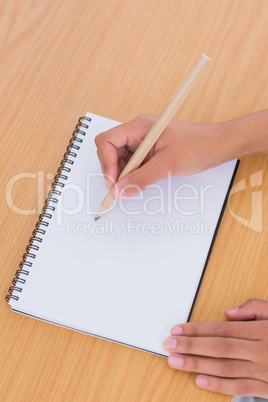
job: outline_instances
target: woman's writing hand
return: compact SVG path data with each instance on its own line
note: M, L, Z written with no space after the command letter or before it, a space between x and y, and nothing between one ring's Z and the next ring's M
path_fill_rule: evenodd
M145 136L156 120L156 117L148 115L142 115L124 124L120 125L97 136L95 140L97 147L98 158L99 157L107 188L112 189L112 194L115 199L130 197L136 193L143 190L150 185L170 175L178 175L183 176L196 173L215 166L231 158L228 151L226 136L223 132L221 124L212 124L194 123L177 120L172 120L157 141L154 146L145 159L141 167L137 169L123 178L114 186L120 173Z

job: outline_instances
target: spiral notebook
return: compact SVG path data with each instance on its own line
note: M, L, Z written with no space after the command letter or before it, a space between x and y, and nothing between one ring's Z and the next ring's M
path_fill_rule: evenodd
M70 141L43 209L6 298L13 311L60 326L163 356L168 356L162 345L174 325L188 320L203 276L239 161L234 160L199 174L185 177L169 177L153 185L131 199L117 202L111 211L96 222L94 218L101 202L107 192L101 172L94 141L96 135L121 123L90 113L80 119Z

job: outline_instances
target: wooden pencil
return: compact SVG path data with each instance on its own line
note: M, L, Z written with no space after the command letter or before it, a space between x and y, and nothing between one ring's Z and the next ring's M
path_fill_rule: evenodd
M119 180L139 167L146 156L162 133L170 121L201 75L211 60L208 56L202 54L188 75L174 95L162 113L147 134L117 179ZM112 207L114 200L111 195L111 189L102 201L98 212L94 220L98 219Z

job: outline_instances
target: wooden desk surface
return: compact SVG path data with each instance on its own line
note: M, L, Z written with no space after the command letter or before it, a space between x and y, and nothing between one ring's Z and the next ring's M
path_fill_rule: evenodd
M14 186L12 200L18 209L40 209L77 119L88 111L124 122L141 113L159 114L202 52L213 58L207 70L175 117L180 119L203 122L216 122L236 117L268 107L268 54L267 49L268 27L268 0L137 0L133 1L111 0L86 0L66 1L58 0L30 1L8 0L1 3L0 26L1 56L0 62L1 80L1 227L0 362L0 399L4 401L194 401L229 401L230 397L201 390L194 385L195 374L181 373L169 368L165 359L11 313L9 306L4 299L39 214L21 215L8 206L4 196L6 186L15 175L27 172L33 175L18 181ZM243 158L236 179L236 183L245 179L246 189L233 195L230 201L231 212L249 221L245 227L226 209L192 317L195 321L224 320L224 309L233 307L252 297L265 299L267 295L267 221L268 193L267 156ZM250 188L250 175L260 171L258 187ZM253 200L252 191L258 191Z

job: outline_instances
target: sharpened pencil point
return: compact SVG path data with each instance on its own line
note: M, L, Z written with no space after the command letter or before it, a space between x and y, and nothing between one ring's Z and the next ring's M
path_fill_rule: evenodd
M101 216L96 216L95 219L96 222L100 217Z

